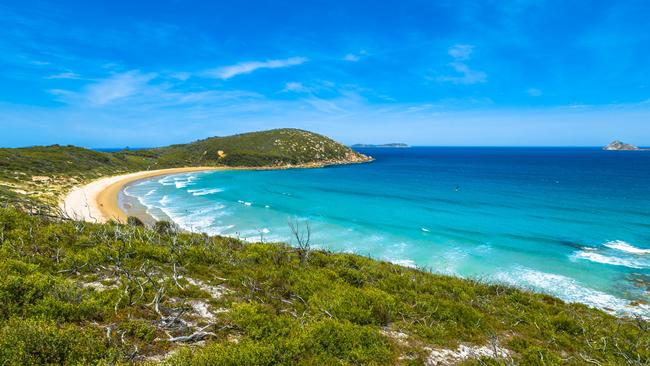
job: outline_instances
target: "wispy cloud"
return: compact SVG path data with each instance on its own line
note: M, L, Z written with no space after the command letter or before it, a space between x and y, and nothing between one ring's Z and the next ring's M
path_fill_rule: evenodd
M534 88L530 88L526 90L526 92L527 94L533 97L538 97L542 95L542 91L540 89Z
M143 74L137 70L133 70L125 73L118 74L91 85L86 89L85 97L90 104L98 106L104 105L120 99L128 97L142 91L156 75L154 74Z
M437 79L440 81L452 82L456 84L472 84L483 83L487 81L487 74L483 72L470 69L466 64L458 62L448 64L459 74L455 75L442 76Z
M363 56L369 55L367 54L369 53L365 50L362 50L357 53L350 53L346 54L343 58L344 61L355 62L357 62L361 60Z
M487 74L481 71L477 71L470 68L465 61L470 60L474 49L474 45L458 44L448 48L448 54L455 60L448 65L456 71L456 75L447 75L438 77L438 81L447 82L451 82L455 84L470 84L485 83L487 80Z
M48 79L81 79L81 75L78 74L73 72L64 72L56 74L55 74L45 77Z
M234 65L226 66L222 67L206 72L206 75L225 80L229 79L238 75L251 73L260 69L273 69L290 67L302 64L308 61L308 59L304 57L291 57L291 58L275 60L242 62Z
M173 73L144 73L138 70L132 70L113 74L105 78L88 84L79 90L53 89L47 90L50 94L54 95L58 100L75 108L82 108L89 107L99 110L107 110L113 108L148 110L152 111L178 107L193 109L220 107L234 103L246 101L263 99L262 95L254 92L235 90L208 90L193 87Z
M138 70L132 70L127 72L117 73L95 82L88 84L79 91L75 91L59 89L52 89L48 92L56 97L62 102L67 104L82 105L94 107L101 107L134 96L140 96L150 94L153 87L148 83L158 75L154 73L143 73Z
M471 59L470 58L473 51L474 47L473 45L460 44L452 46L448 51L448 54L458 61Z
M301 83L299 82L287 82L284 89L282 90L285 92L308 92L310 88L308 88Z

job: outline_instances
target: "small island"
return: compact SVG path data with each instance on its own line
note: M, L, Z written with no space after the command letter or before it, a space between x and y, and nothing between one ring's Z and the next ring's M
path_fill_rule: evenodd
M649 150L647 149L643 149L631 144L624 143L618 140L614 140L603 148L603 150L614 151L636 151Z
M356 144L350 146L353 148L407 148L411 147L407 144L403 143L389 143L385 144Z

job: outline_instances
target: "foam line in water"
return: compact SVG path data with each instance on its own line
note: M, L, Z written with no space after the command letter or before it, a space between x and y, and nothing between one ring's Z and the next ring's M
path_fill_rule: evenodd
M593 251L579 251L573 254L573 258L578 259L582 259L598 263L618 266L622 266L630 268L641 269L646 268L650 268L650 264L645 261L639 260L635 258L624 258L604 255Z
M415 268L417 267L415 261L408 259L388 259L389 262L406 267Z
M579 302L594 307L602 309L611 313L626 314L637 314L645 317L650 316L650 307L646 305L633 305L628 301L600 291L586 287L579 283L575 280L561 275L542 272L519 266L510 271L497 273L493 276L496 281L522 288L526 288L556 296L568 302Z
M634 254L644 255L645 254L650 254L650 249L646 249L638 248L624 241L620 240L613 240L615 241L610 241L602 245L606 247L624 252Z
M223 192L223 189L219 188L214 188L210 189L206 188L201 188L203 189L191 189L186 191L194 196L198 196L214 194L216 193Z

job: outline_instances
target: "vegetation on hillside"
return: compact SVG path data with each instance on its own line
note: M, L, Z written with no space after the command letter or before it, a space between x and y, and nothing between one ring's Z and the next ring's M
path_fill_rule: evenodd
M295 165L315 166L366 161L368 158L326 137L306 131L291 129L268 130L225 137L215 137L191 143L166 147L131 151L127 150L112 153L95 151L73 146L42 146L10 149L0 148L0 199L6 200L31 199L55 206L61 195L75 185L103 176L135 171L190 166L239 166L262 167L276 166L281 167Z
M500 364L551 365L647 365L650 361L650 324L642 319L620 319L580 304L566 304L555 297L429 273L359 256L310 250L299 225L293 226L300 241L296 247L265 243L248 244L236 239L178 232L170 224L158 223L154 229L110 223L101 225L31 216L9 207L0 211L0 365L166 362L171 365L374 364L433 364L438 361L471 365Z
M143 153L156 155L159 163L165 165L181 163L185 165L211 165L217 163L229 166L276 166L310 164L328 164L346 162L359 162L367 160L364 156L339 143L324 136L301 130L293 129L278 129L276 130L248 133L225 137L215 137L202 140L187 145L174 145L167 147L145 151Z

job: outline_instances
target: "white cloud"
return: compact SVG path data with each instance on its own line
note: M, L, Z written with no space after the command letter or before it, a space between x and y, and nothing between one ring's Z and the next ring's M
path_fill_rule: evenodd
M80 75L73 72L65 72L57 74L56 74L46 77L48 79L80 79L81 77Z
M103 106L136 95L140 96L146 94L150 94L155 87L149 85L149 82L156 77L156 74L144 74L137 70L127 71L129 72L118 73L96 82L88 85L80 91L74 91L58 89L52 89L47 91L62 102L69 104L77 104L95 106Z
M353 62L357 62L360 61L363 56L367 56L368 52L365 50L361 50L357 53L349 53L345 55L342 59L345 61Z
M287 82L284 89L282 90L285 92L305 92L309 91L309 89L299 82Z
M531 88L526 91L526 93L529 95L535 97L541 96L542 95L542 91L539 89L535 88Z
M346 54L343 59L346 61L355 62L359 61L360 60L360 56L353 54Z
M455 45L448 49L448 54L457 60L466 60L470 59L473 51L474 47L473 45L459 44Z
M481 71L473 70L463 63L458 62L454 62L449 65L459 74L452 76L442 76L438 78L439 81L443 81L450 82L457 84L472 84L483 83L487 81L487 74Z
M286 59L278 60L256 61L244 62L211 70L206 73L209 76L226 80L238 75L250 73L259 69L269 69L284 68L302 64L308 61L308 59L304 57L292 57Z
M90 104L99 106L107 104L117 100L131 96L141 91L155 76L155 74L143 74L136 70L114 75L95 84L88 86L86 90L85 97Z
M487 74L484 72L471 69L464 61L470 60L473 52L474 46L472 45L458 44L448 48L448 54L455 60L448 65L458 73L455 75L449 75L438 77L438 81L449 82L457 84L472 84L483 83L487 81Z

